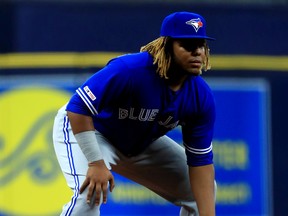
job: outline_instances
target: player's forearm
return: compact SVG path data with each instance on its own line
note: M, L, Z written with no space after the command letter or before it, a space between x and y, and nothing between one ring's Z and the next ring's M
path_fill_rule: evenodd
M94 163L92 162L103 160L103 157L98 143L96 138L95 131L92 118L89 116L82 115L75 113L71 112L67 112L68 117L76 140L86 158L89 163L90 164Z
M215 208L214 175L214 166L212 165L207 165L205 166L193 167L189 167L190 182L192 190L193 193L196 201L200 216L215 216Z

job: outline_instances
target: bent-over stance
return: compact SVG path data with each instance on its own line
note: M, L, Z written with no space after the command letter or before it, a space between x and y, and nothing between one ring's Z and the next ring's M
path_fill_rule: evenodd
M176 205L181 206L180 215L184 216L188 215L215 216L215 195L212 141L215 116L215 107L212 93L209 87L201 77L202 70L210 70L209 57L209 50L206 40L214 40L206 35L206 22L201 15L188 12L176 12L166 17L162 24L160 37L142 47L139 53L127 54L110 60L106 66L88 79L59 111L55 119L53 134L54 146L58 160L68 185L74 192L70 202L63 206L62 215L100 216L100 205L106 203L108 190L112 191L114 187L114 179L111 170L148 188L165 199ZM183 147L165 135L169 130L181 125L183 138Z

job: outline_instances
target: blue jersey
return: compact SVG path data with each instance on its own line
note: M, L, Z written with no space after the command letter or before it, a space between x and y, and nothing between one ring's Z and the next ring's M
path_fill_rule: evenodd
M199 76L189 76L181 88L176 93L170 89L164 79L159 76L156 72L156 68L153 64L153 59L149 53L145 52L123 55L111 60L106 66L88 79L76 92L72 97L67 106L66 110L72 112L92 116L95 129L102 133L119 151L126 155L135 155L141 152L153 141L179 125L182 127L183 143L186 149L187 161L188 165L193 166L199 166L213 163L212 144L213 129L215 116L215 109L214 100L210 89L203 79Z

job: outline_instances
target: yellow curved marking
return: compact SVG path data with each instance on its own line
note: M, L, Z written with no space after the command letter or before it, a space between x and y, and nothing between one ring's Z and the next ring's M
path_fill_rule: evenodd
M56 215L60 213L63 205L70 200L71 192L68 188L61 172L54 152L52 138L52 130L54 117L58 109L67 102L70 97L70 93L46 87L34 86L32 87L21 87L2 92L0 94L0 152L0 209L4 212L13 215L28 215L32 216L47 215Z

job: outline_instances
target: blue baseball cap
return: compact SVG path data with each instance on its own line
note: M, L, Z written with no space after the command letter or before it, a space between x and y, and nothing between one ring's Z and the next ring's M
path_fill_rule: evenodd
M173 38L201 38L209 40L215 40L215 39L206 35L206 22L204 18L200 15L195 13L185 12L176 12L169 15L163 20L160 33L160 36L167 36Z

